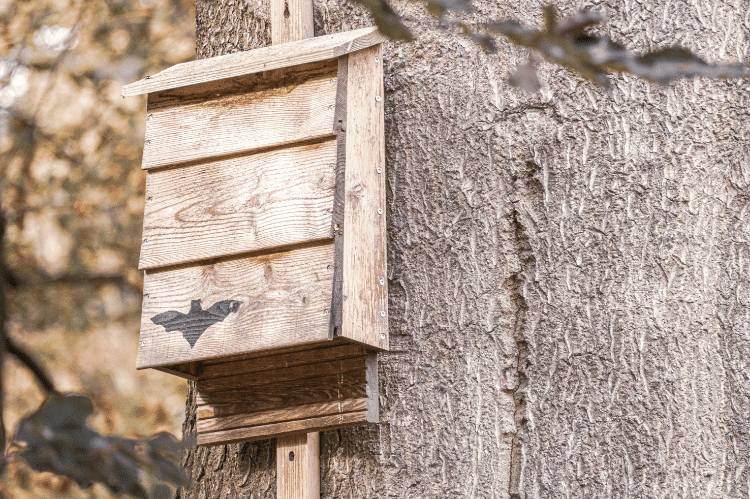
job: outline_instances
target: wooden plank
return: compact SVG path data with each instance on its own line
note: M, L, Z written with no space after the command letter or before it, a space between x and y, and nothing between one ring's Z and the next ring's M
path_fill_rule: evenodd
M367 420L371 423L379 423L379 393L378 368L377 355L371 354L366 357L366 387L367 409Z
M345 201L346 142L347 90L348 78L348 56L343 56L338 59L337 77L338 85L336 99L336 112L334 124L334 131L337 137L337 151L334 198L332 213L332 232L334 236L335 249L334 254L334 272L331 311L332 315L330 324L331 330L331 336L340 336L342 321L341 313L342 307L343 267L343 256L344 238L343 234Z
M305 405L330 402L347 399L367 397L367 382L365 370L281 383L277 383L221 392L205 392L199 390L198 417L202 419L252 413Z
M155 367L154 369L162 372L180 377L186 379L190 381L197 381L198 378L195 371L196 371L197 367L195 362L192 363L180 364L170 366L169 368L163 367Z
M304 435L294 435L278 438L277 443L277 489L276 498L281 499L320 499L320 478L319 455L320 448L319 433L315 432Z
M315 403L288 407L281 409L262 411L209 418L202 418L197 420L197 432L205 433L284 422L336 414L341 414L366 410L368 400L364 397L335 401Z
M202 265L182 266L146 272L144 283L144 296L137 368L158 367L264 349L278 348L328 340L332 279L333 243L321 245L309 245L265 255L210 261ZM188 325L177 331L175 321L189 321Z
M271 31L272 43L276 45L314 37L313 8L313 4L312 0L275 0L271 2Z
M248 360L238 360L217 364L204 365L200 370L200 377L204 380L215 377L236 375L261 371L268 371L281 368L285 368L349 358L364 356L366 352L363 347L351 344L345 344L330 347L280 354L275 354Z
M375 28L371 27L330 35L323 36L215 57L178 64L146 78L123 87L122 96L126 97L214 81L287 67L331 59L381 43L386 40Z
M200 393L211 393L214 397L216 391L227 390L237 392L237 396L241 398L241 392L250 387L260 386L288 381L361 371L366 371L365 357L358 357L278 369L270 371L264 371L206 379L199 379L197 387ZM208 403L199 395L197 400L198 404Z
M330 238L335 175L331 166L336 160L337 141L332 140L218 160L186 167L150 171L147 177L143 235L139 268L146 269L260 250L322 239Z
M335 74L315 73L303 82L236 94L221 95L213 99L168 106L149 106L145 137L142 168L147 169L172 165L262 148L274 147L295 142L333 136L332 124L335 111Z
M342 302L342 336L381 349L388 349L387 282L386 255L384 115L383 106L382 46L378 45L348 55L347 94L345 197Z
M296 433L320 431L359 425L367 423L367 410L349 413L332 415L265 425L206 433L198 433L197 440L199 445L214 445L256 440L283 436Z
M297 353L305 351L344 345L353 344L342 338L331 338L333 339L317 342L313 342L279 348L267 349L248 352L240 354L229 355L218 358L206 359L200 362L201 367L206 366L246 360L253 360L268 356Z

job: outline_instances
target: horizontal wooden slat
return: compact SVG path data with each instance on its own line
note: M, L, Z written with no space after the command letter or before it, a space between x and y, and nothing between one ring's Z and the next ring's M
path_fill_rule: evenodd
M332 35L321 36L300 41L282 44L179 64L153 75L123 87L121 94L125 97L213 81L286 67L330 59L380 43L386 39L374 28L365 28Z
M201 393L211 393L212 398L216 396L216 392L223 390L229 390L237 392L237 396L242 397L241 392L251 387L283 382L359 371L364 372L366 368L365 357L352 358L278 369L270 371L252 372L244 374L199 380L197 387L199 393L197 403L202 404L207 402L202 397Z
M335 73L321 74L316 73L304 82L237 94L222 95L214 99L148 110L142 168L147 169L171 165L262 148L273 147L300 141L333 136L333 122L336 90Z
M270 438L297 433L327 430L369 423L367 411L358 411L350 413L332 415L265 425L246 427L207 433L198 433L197 439L198 445L209 445L224 444Z
M364 356L366 352L362 346L348 344L335 346L282 354L271 355L250 360L239 360L221 363L214 363L200 367L200 378L204 380L210 378L235 375L261 371L269 371L275 369L330 361L347 358Z
M340 414L366 410L367 404L367 398L353 398L343 400L302 405L276 410L263 411L251 413L202 419L197 420L197 432L205 433L224 430L270 424L335 414Z
M186 166L152 171L147 176L142 249L139 268L146 269L265 249L331 237L331 212L333 203L335 172L330 167L336 160L336 141L331 140Z
M330 402L345 399L366 397L366 376L364 371L333 375L282 383L277 383L220 392L198 392L198 418L222 417L237 414L258 412L316 403Z
M147 271L144 282L144 296L137 368L158 367L264 349L270 349L328 340L332 281L333 243L309 245L261 256L211 261L202 265L182 266L156 271ZM166 318L173 316L189 321L195 316L205 316L208 312L190 313L192 300L200 300L199 308L204 311L213 306L227 308L228 300L241 302L237 310L224 313L221 321L217 319L198 336L201 321L195 320L190 326L179 326L183 329L167 331ZM186 329L192 330L193 347L183 333Z

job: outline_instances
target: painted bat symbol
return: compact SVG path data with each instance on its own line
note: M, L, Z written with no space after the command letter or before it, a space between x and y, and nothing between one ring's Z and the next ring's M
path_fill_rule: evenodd
M215 303L206 310L202 310L200 300L191 300L190 311L186 314L173 310L161 313L151 318L151 320L154 324L163 326L167 332L176 331L180 331L192 348L204 332L211 326L216 323L221 322L231 313L237 311L243 302L234 300L223 300Z

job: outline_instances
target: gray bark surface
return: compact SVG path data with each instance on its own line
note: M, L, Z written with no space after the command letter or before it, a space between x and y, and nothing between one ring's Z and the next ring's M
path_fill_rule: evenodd
M507 74L526 59L526 52L498 38L499 53L490 56L452 29L441 29L420 4L396 3L418 38L410 44L386 43L385 62L391 352L380 355L381 425L321 433L321 498L499 498L646 497L745 498L750 496L750 134L748 81L683 80L663 88L626 75L613 78L609 94L554 65L541 64L542 93L529 96L507 85ZM609 15L601 30L639 52L679 43L712 60L746 59L750 37L749 9L743 2L559 2L562 15L587 6ZM185 460L198 484L179 498L275 498L275 446L268 441L190 450ZM268 3L237 0L197 0L197 53L204 58L269 44ZM371 25L362 9L351 3L315 0L316 36ZM511 18L539 27L542 5L479 1L470 21ZM185 435L194 433L194 407L189 399Z

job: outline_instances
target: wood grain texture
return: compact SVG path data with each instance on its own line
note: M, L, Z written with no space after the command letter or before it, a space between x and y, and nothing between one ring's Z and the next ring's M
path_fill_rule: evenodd
M334 118L334 129L337 139L337 156L335 170L335 186L331 225L331 231L334 237L335 248L334 257L334 274L331 310L332 314L330 325L332 335L341 336L342 316L342 292L344 271L343 266L344 229L345 189L346 154L346 128L347 106L348 64L348 55L338 58L337 79L338 85L336 99L336 112Z
M273 45L282 44L314 37L313 8L313 4L312 0L271 0L271 35Z
M197 433L197 439L198 445L213 445L265 439L304 432L314 432L367 424L367 410L361 411L316 417L279 423L274 423L265 425L239 428L206 433Z
M348 55L347 88L346 151L343 267L341 336L382 349L388 349L387 280L386 256L385 167L383 96L382 45L377 45Z
M260 250L321 239L330 238L335 173L330 166L336 162L336 140L330 140L196 164L185 167L150 171L147 176L143 236L139 268L146 269Z
M310 357L310 351L298 352L299 360L290 359L289 366L258 370L258 365L250 365L240 371L254 371L244 373L198 380L196 384L196 398L197 430L199 435L208 436L211 444L226 443L218 438L236 439L238 434L226 432L241 431L248 435L260 435L261 430L269 438L288 433L297 428L308 428L310 420L351 413L364 413L364 422L378 422L378 410L377 356L370 352L358 357L330 361L323 355L317 360ZM332 357L334 353L349 355L341 346L313 351ZM323 419L316 422L315 431L325 428L325 424L331 423L336 427L342 422L337 419ZM237 365L228 371L238 372ZM278 360L270 365L278 366ZM308 363L296 365L300 361Z
M199 433L207 433L247 427L258 426L274 423L291 422L297 420L315 417L362 411L367 409L367 397L346 399L289 406L284 408L246 413L242 412L232 415L225 415L203 418L199 417L197 426Z
M201 379L206 380L210 378L237 375L261 371L268 371L281 368L285 368L363 356L365 355L365 349L359 345L345 344L341 345L284 353L271 354L249 360L242 359L226 362L206 364L201 366L199 372Z
M328 35L241 52L179 64L146 78L123 87L121 94L125 97L214 81L238 76L331 59L381 43L386 39L374 28L365 28L332 35Z
M301 83L236 94L221 95L215 99L184 103L180 105L152 107L148 111L142 167L146 169L167 166L262 148L273 147L300 141L333 136L332 124L334 115L336 87L334 74L323 74L315 73Z
M217 392L199 391L198 416L201 419L247 414L263 411L321 403L328 403L341 399L368 398L367 390L368 382L365 371L352 372L265 385Z
M204 379L198 380L198 388L200 392L211 393L228 390L235 390L239 392L250 387L303 379L308 378L353 372L364 372L366 367L364 356L346 359L315 363L267 371L253 372L215 378ZM199 396L198 402L202 404L204 399ZM238 392L239 397L243 396Z
M277 499L320 499L320 471L319 462L320 440L319 432L288 436L277 439Z
M329 339L329 312L332 284L333 243L320 245L308 245L262 256L218 260L199 265L189 266L185 265L164 270L146 272L144 283L144 298L137 368L164 366L256 350L278 348ZM200 300L204 309L219 301L229 299L242 302L238 310L207 329L192 348L179 331L167 332L164 327L155 324L150 320L157 315L172 310L182 313L189 311L191 300Z

